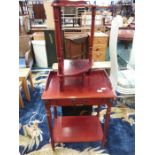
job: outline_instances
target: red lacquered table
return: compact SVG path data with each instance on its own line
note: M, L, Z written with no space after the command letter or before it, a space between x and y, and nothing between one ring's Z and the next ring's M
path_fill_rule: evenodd
M108 76L104 70L95 70L85 74L84 78L81 78L81 76L66 77L64 83L64 91L60 91L59 77L56 72L52 71L50 72L47 80L46 87L42 95L42 100L44 101L46 112L48 123L49 131L51 138L51 144L54 150L54 143L59 142L83 142L102 141L103 144L105 144L107 138L109 122L112 103L110 102L116 97L115 93L112 89ZM107 105L107 110L104 123L104 127L102 127L97 114L97 116L57 116L57 106L81 106L83 105L98 105L98 107L101 105ZM52 117L50 109L52 107L54 107L54 125L52 125Z
M132 42L133 40L135 29L135 24L133 23L132 22L129 26L125 27L119 27L119 30L118 39L125 42L125 49L128 49L129 42ZM111 23L107 23L106 26L106 27L109 31L111 28Z
M132 42L134 35L134 31L136 30L128 29L121 29L120 31L119 29L118 39L124 41L125 41L125 47L127 50L129 42Z
M121 40L128 41L132 41L134 36L134 30L124 29L120 30L119 29L118 39Z

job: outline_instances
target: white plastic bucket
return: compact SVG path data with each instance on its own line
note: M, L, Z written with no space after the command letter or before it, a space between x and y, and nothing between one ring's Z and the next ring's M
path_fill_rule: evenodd
M48 67L47 56L46 48L45 44L45 40L32 40L32 44L34 52L36 63L37 67L42 68L47 68Z

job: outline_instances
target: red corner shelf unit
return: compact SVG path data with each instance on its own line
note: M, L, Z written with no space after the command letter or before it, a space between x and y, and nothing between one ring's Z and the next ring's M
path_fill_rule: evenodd
M111 83L105 70L91 70L92 62L92 50L94 31L94 26L96 6L88 4L83 0L78 1L72 0L57 0L52 3L55 22L55 38L57 55L58 65L58 72L54 71L51 71L48 76L45 89L42 95L42 99L44 102L48 124L51 141L52 148L55 149L54 144L57 142L81 142L102 141L103 145L107 139L111 108L112 104L111 101L116 97L115 93L112 88ZM61 25L61 7L67 7L65 6L80 7L87 7L91 8L92 14L92 20L91 31L89 41L88 59L64 60L63 55L63 49ZM58 116L57 111L57 106L84 106L86 105L98 105L98 109L100 105L106 105L107 111L105 115L104 126L102 126L98 118L99 114L99 108L98 111L97 116ZM52 118L51 107L55 108L54 109L54 118ZM52 120L55 120L53 125Z
M96 6L94 5L87 4L88 1L81 0L77 1L73 0L57 0L52 3L53 8L54 17L55 25L55 36L56 48L58 64L58 75L60 78L60 90L63 91L64 87L64 78L67 76L73 76L85 73L86 72L91 69L92 63L92 50L94 34L94 26L95 16ZM70 71L68 70L68 66L66 69L66 65L63 57L64 50L63 43L63 36L61 26L61 7L87 7L92 9L92 16L91 31L89 41L88 57L88 61L84 59L72 62L71 63L73 63L73 68L71 64L70 69ZM69 62L70 60L66 61ZM69 64L70 64L70 63L66 63Z

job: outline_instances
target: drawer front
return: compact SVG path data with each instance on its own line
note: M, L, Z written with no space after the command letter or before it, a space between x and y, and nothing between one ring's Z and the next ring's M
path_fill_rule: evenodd
M94 44L103 44L103 43L107 44L108 40L108 37L94 37Z
M56 106L79 106L92 105L103 104L103 99L80 99L72 98L74 99L65 100L65 99L61 101L60 100L53 102L51 102L51 105Z
M93 47L93 51L105 51L107 47L107 44L103 44L105 43L101 44L94 44Z
M100 98L96 99L95 98L87 99L80 99L74 98L72 99L64 99L60 100L50 101L50 106L80 106L95 105L102 105L107 104L107 105L111 104L110 98L102 98L98 99Z
M93 51L93 61L105 61L106 57L106 51Z

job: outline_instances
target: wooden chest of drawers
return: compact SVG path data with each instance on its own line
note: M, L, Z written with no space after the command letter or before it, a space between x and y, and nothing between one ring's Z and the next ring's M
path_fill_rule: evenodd
M100 32L95 32L94 35L93 50L93 61L105 61L106 57L106 52L108 41L108 35L104 33Z

